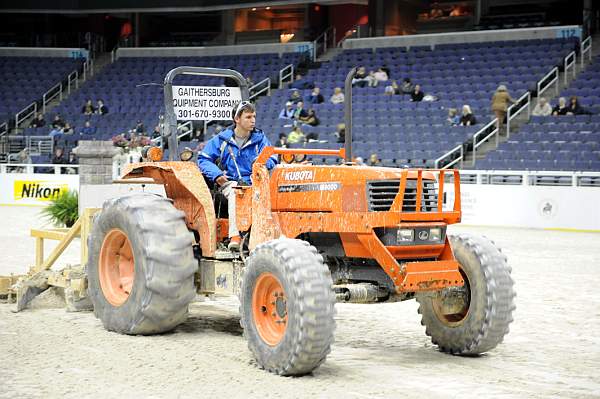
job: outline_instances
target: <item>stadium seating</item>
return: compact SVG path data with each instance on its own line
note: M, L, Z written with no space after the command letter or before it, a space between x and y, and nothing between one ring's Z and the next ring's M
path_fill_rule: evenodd
M346 74L354 66L365 66L369 71L385 65L390 69L391 77L399 82L405 77L422 86L423 92L438 97L437 101L416 103L403 96L384 96L384 83L375 88L353 88L354 131L353 135L355 154L364 158L375 151L386 165L432 166L435 159L468 140L475 131L491 120L490 100L499 83L506 84L514 98L536 88L536 83L554 66L562 63L563 58L575 47L575 40L546 39L539 40L443 45L434 48L387 48L346 50L331 61L309 72L305 78L320 87L326 101L313 107L322 123L317 127L302 129L316 131L320 137L335 146L333 133L337 124L343 121L343 106L332 104L328 101L335 87L343 87ZM276 118L290 93L280 91L259 101L259 125L275 140L279 133L290 131L284 125L290 122ZM460 108L465 104L470 105L479 122L476 126L462 127L449 127L447 121L447 108ZM306 89L302 95L306 95L311 91Z
M598 63L600 57L596 57L594 62L587 67L571 84L569 88L562 91L561 96L578 96L580 104L591 114L541 117L533 116L528 124L522 126L517 134L509 141L500 145L498 149L489 153L486 158L476 163L478 169L551 170L600 171L600 67Z
M260 55L246 55L217 57L123 58L108 66L92 80L83 85L81 89L57 107L54 112L60 113L74 126L76 134L88 119L97 130L96 139L107 139L132 129L138 120L142 121L149 132L158 124L158 115L164 113L164 100L162 83L167 72L173 68L184 65L210 67L232 68L239 71L245 76L251 76L256 83L268 77L274 78L284 66L298 62L301 54L285 54L281 57L277 54L264 54ZM219 86L223 84L223 78L198 77L186 75L177 77L174 83L178 85L196 85ZM82 115L82 107L87 99L92 99L95 104L98 99L102 99L109 109L108 115Z
M81 59L38 57L0 57L0 75L4 79L0 87L0 123L14 117L15 114L33 102L41 99L44 93L58 83L66 79L69 73L80 68L83 62Z

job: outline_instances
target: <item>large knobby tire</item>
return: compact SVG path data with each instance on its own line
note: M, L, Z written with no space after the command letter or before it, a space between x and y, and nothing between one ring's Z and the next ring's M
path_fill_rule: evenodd
M94 314L100 319L107 330L125 334L142 335L162 333L173 329L187 318L189 304L195 296L194 277L197 267L192 248L193 236L187 229L183 213L175 208L170 200L153 194L134 194L104 202L102 211L95 218L88 241L88 293L94 307Z
M456 259L459 263L461 272L466 283L460 290L465 299L464 306L454 313L445 314L441 310L440 301L444 300L431 294L418 294L416 298L420 305L418 310L422 317L421 324L426 327L426 333L441 351L459 355L477 355L495 348L509 331L509 325L513 320L512 313L515 309L513 283L511 276L511 270L506 261L506 257L488 238L462 234L457 236L450 236L451 245Z
M257 246L247 259L244 273L240 298L241 323L250 349L259 366L269 371L280 375L291 376L303 375L311 372L324 362L334 339L335 320L335 298L332 287L332 280L330 272L315 248L304 241L294 239L280 238Z

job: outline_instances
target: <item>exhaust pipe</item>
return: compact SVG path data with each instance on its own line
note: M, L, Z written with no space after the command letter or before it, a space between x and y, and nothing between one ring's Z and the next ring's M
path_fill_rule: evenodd
M370 303L377 302L380 296L379 288L376 285L368 283L359 283L357 284L349 284L335 285L333 286L337 302L355 303Z
M345 100L344 104L345 140L344 144L345 152L345 162L348 163L352 162L353 157L352 156L352 80L356 74L357 68L353 67L349 72L345 80Z

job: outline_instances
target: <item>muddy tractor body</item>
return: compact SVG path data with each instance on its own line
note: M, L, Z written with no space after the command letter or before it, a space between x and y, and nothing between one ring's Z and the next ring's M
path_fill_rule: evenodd
M123 179L164 185L166 198L150 194L133 195L107 201L96 219L88 242L89 252L88 269L89 291L96 313L107 329L129 334L153 334L173 329L186 318L188 305L197 294L237 294L240 299L241 322L250 350L260 366L281 375L301 375L312 371L325 360L333 340L335 302L371 303L418 299L426 331L443 352L474 355L494 348L508 331L513 305L512 279L504 255L485 238L447 235L447 226L460 221L460 178L456 170L397 169L361 166L349 162L349 143L343 149L333 150L265 148L252 166L252 185L236 187L236 222L243 239L239 253L227 251L228 218L221 214L217 189L209 187L196 164L188 161L143 162L127 166ZM324 166L292 162L300 156L335 156L347 160L337 165ZM273 155L293 161L268 170L265 162ZM444 202L445 187L451 187L455 194L451 205Z

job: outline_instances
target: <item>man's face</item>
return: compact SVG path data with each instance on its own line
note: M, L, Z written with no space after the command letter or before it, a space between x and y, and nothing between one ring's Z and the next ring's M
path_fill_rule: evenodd
M242 111L242 112L239 116L235 118L236 125L240 126L243 130L249 131L253 130L255 126L256 114L257 113L253 112Z
M303 107L303 102L301 101L297 103L297 107L298 109L302 109Z

